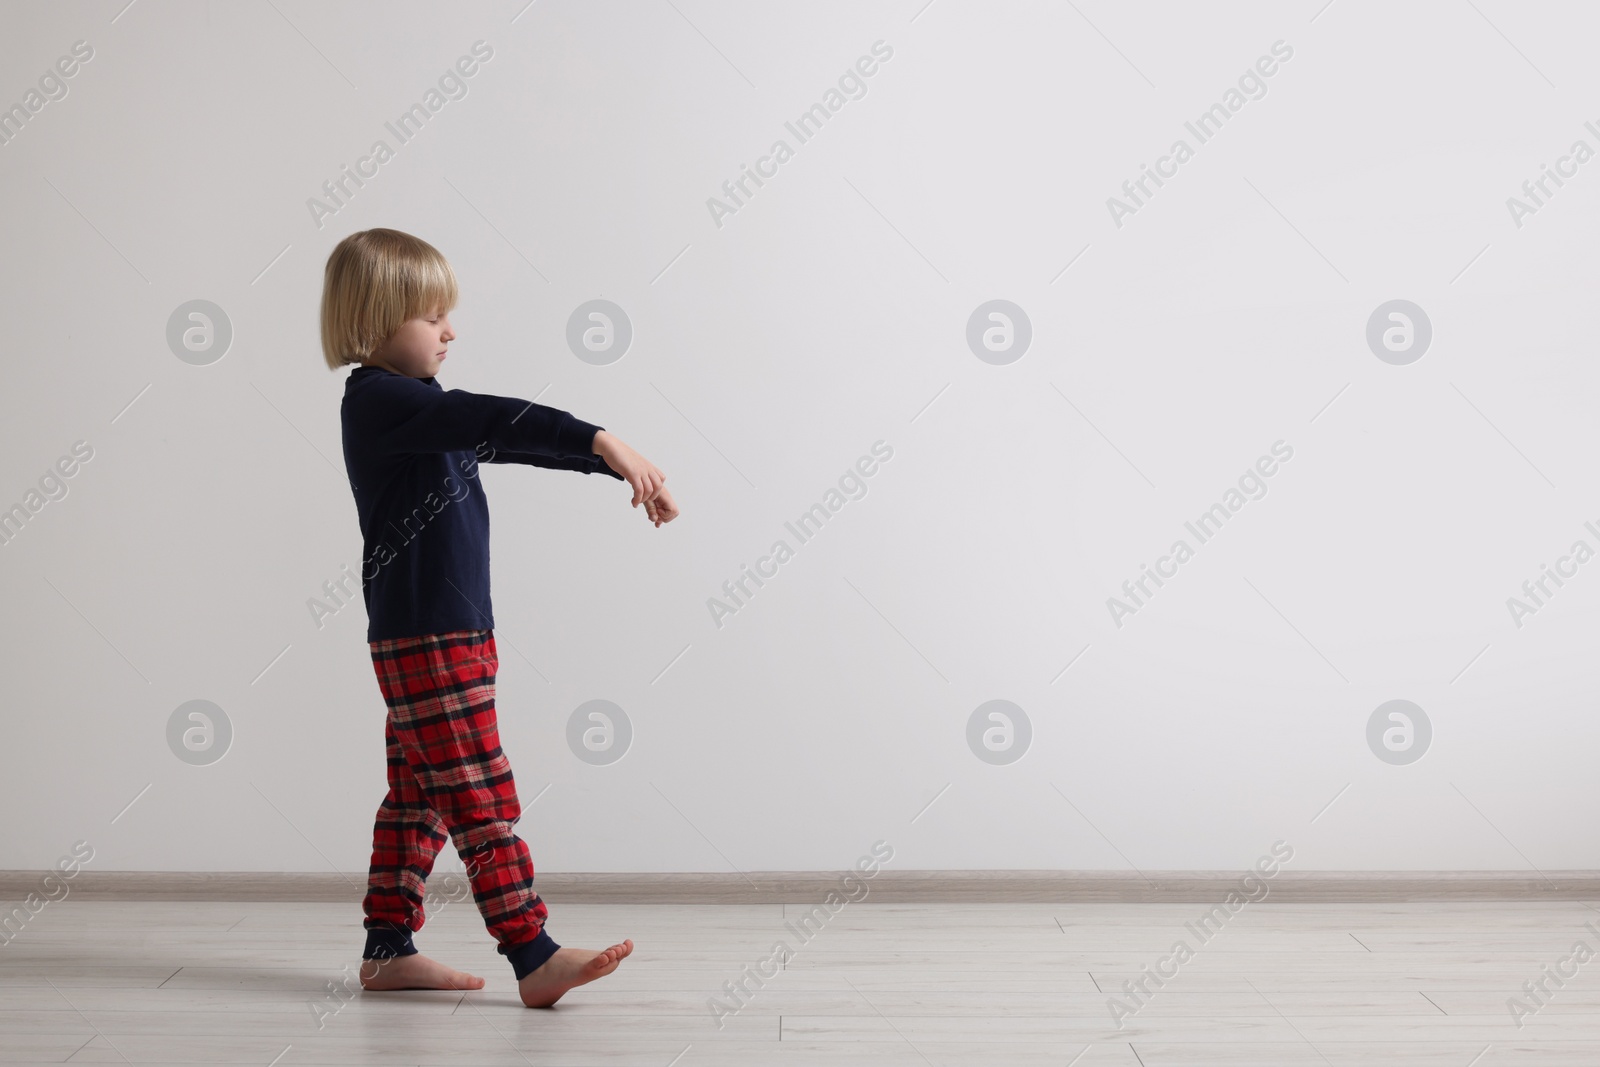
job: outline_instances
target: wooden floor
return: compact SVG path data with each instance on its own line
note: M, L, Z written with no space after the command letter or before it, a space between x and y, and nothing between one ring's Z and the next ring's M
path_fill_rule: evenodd
M563 944L595 948L631 936L637 949L614 975L572 992L553 1010L525 1010L470 901L444 904L416 937L421 951L487 977L483 992L355 993L346 1003L328 991L356 964L363 941L357 905L81 901L48 904L0 952L0 1063L558 1065L1010 1065L1193 1067L1600 1065L1600 959L1589 960L1519 1029L1506 1001L1583 941L1599 950L1600 909L1585 903L1248 904L1205 944L1184 926L1206 909L1200 904L999 905L847 904L805 943L784 927L805 908L791 905L564 905L552 900L551 934ZM782 938L796 948L794 958L717 1028L707 1001ZM1108 997L1167 953L1180 937L1195 953L1120 1029L1111 1020Z

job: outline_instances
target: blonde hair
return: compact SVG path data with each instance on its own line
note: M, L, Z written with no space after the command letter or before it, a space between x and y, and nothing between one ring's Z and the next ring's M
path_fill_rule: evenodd
M326 363L332 371L365 360L407 320L437 311L449 312L458 302L458 282L447 260L434 246L415 236L394 229L377 228L351 233L335 245L326 262L321 308L321 340Z

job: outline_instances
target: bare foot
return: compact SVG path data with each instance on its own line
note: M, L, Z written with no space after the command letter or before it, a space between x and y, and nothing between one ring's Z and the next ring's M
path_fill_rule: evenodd
M485 979L449 967L418 953L383 959L362 959L359 975L361 986L367 990L436 989L482 989L485 984Z
M569 989L595 980L611 973L623 959L633 951L633 941L627 939L601 952L562 947L542 965L519 980L519 992L524 1005L531 1008L551 1007Z

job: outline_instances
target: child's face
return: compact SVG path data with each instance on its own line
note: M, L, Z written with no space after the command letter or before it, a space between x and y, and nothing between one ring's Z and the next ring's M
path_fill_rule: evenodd
M436 374L445 358L447 343L455 337L446 312L436 309L429 314L407 320L366 362L410 377L427 378Z

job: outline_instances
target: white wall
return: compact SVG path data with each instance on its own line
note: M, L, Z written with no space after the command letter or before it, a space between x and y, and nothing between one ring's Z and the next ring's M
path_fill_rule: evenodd
M471 5L259 3L8 4L0 40L0 103L11 104L80 39L94 55L0 152L7 383L0 400L0 505L16 504L78 440L94 455L0 552L6 672L0 779L0 868L43 868L86 839L95 869L364 871L383 781L383 715L359 602L316 627L306 601L362 553L338 437L343 375L326 371L316 337L323 260L345 233L380 225L416 232L449 255L464 285L444 385L550 403L610 428L663 468L684 515L657 531L610 478L489 467L502 733L529 811L520 827L542 872L837 869L886 839L896 868L1244 869L1280 838L1296 848L1290 869L1592 869L1600 562L1589 562L1518 626L1506 601L1600 523L1593 319L1600 162L1583 167L1518 227L1506 201L1593 130L1595 13L1582 4L1254 4L968 3L497 2ZM625 708L635 736L621 761L592 767L566 746L568 715L597 697ZM623 359L596 367L567 349L568 315L596 297L625 308L635 337ZM179 360L165 338L170 315L197 298L218 304L234 330L227 354L205 366ZM968 718L996 698L1024 708L1034 735L1023 759L991 766L967 747ZM190 766L168 748L168 718L196 698L223 708L234 735L221 761ZM1024 308L1034 336L1022 359L995 366L967 346L968 316L994 298ZM1420 705L1434 731L1423 759L1393 766L1368 747L1368 720L1390 699ZM1367 345L1368 317L1395 298L1423 308L1434 336L1422 359L1391 365ZM809 545L784 530L881 439L894 454ZM407 145L384 128L480 40L494 53ZM893 55L807 144L784 129L881 39ZM1206 545L1184 529L1280 440L1294 453ZM1281 39L1293 54L1206 144L1184 129ZM719 629L706 602L781 537L796 555ZM720 228L706 202L781 137L796 154ZM1106 602L1181 537L1195 556L1119 627ZM396 154L320 227L306 202L382 137ZM1106 202L1181 137L1195 154L1119 228Z

